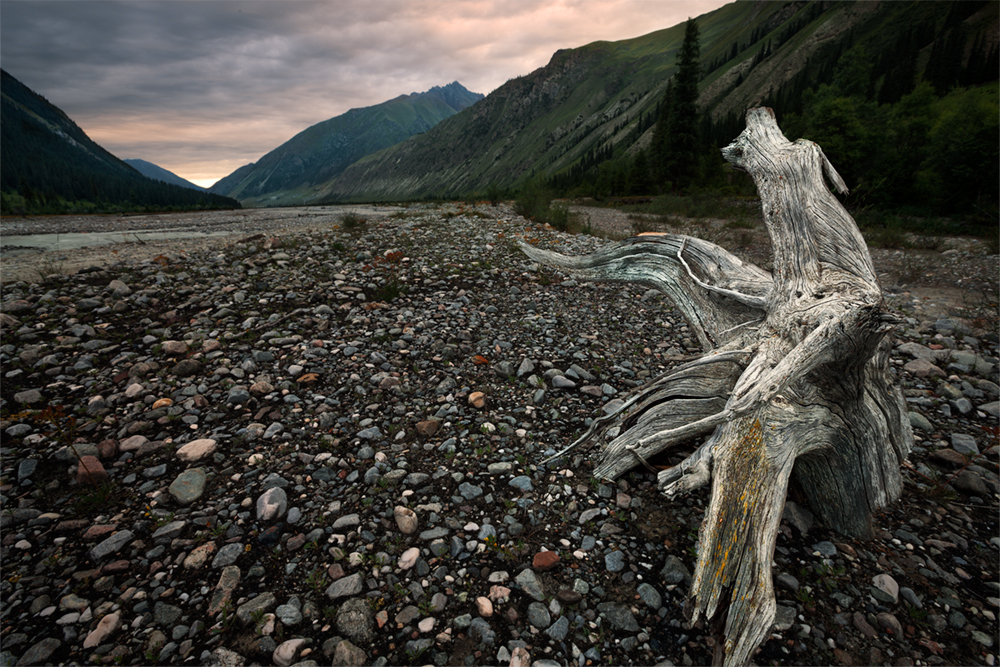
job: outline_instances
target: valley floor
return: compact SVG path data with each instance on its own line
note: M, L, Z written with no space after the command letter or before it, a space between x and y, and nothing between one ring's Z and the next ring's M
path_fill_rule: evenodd
M686 626L683 609L709 490L669 503L655 489L655 476L640 467L614 483L595 479L591 451L577 451L546 466L540 462L572 441L603 409L699 349L677 311L658 293L640 286L580 283L531 263L513 241L522 237L573 255L592 252L609 241L540 228L502 207L453 205L368 208L366 226L341 229L341 209L271 209L138 218L7 220L0 222L2 234L192 225L233 232L228 237L147 244L125 243L67 253L46 264L46 254L4 255L0 263L0 433L0 664L389 664L488 665L708 664L712 650L701 629ZM904 467L904 496L875 519L873 540L848 540L816 524L792 491L774 554L778 616L771 638L754 657L756 664L995 664L997 647L1000 381L995 288L1000 258L958 238L937 251L872 251L891 308L907 320L897 331L891 359L908 402L918 444ZM688 221L668 230L703 235L766 266L766 240L761 229L731 229L722 221ZM643 222L609 209L590 209L591 228L614 237ZM675 465L687 452L677 450L651 463Z

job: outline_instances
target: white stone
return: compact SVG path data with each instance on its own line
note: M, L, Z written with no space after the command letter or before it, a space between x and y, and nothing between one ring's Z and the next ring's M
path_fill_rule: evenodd
M273 487L262 494L257 500L256 507L258 519L262 521L269 521L280 518L284 515L287 510L287 496L284 490L279 487Z
M177 450L176 455L180 460L191 462L197 461L215 452L217 448L217 441L213 439L197 439L186 444Z
M490 618L494 612L493 604L487 597L479 596L475 602L479 615L484 618Z
M97 646L104 642L109 636L118 630L121 625L121 618L119 613L113 613L105 616L100 620L96 628L90 632L84 641L83 646L86 650Z
M277 646L272 655L273 662L280 667L288 667L293 664L307 641L305 638L294 638L286 641Z
M418 547L411 547L402 554L398 563L398 567L403 570L411 569L416 563L420 555L420 551Z
M531 663L531 657L529 652L523 647L518 646L513 649L510 662L508 667L528 667Z
M418 518L416 514L412 509L402 506L396 506L393 513L397 525L401 532L408 535L416 532L418 525Z
M124 452L138 450L142 445L148 442L148 439L144 436L140 435L136 435L125 439L119 443L119 451Z
M888 574L880 574L873 577L873 582L874 586L892 597L894 603L898 601L899 591L898 583Z

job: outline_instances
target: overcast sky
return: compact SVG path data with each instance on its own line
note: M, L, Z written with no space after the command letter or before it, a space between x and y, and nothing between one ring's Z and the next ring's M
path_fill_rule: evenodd
M309 126L348 111L457 80L471 91L488 94L508 80L544 66L557 49L577 47L598 40L620 40L667 28L726 4L728 0L428 0L339 0L320 2L301 0L246 0L238 2L182 0L132 0L125 2L2 0L0 7L0 67L67 113L89 136L118 157L145 159L205 187L247 163L252 162Z

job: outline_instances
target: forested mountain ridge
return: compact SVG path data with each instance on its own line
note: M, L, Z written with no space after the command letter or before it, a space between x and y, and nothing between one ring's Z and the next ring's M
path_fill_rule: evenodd
M148 210L187 210L205 208L239 208L239 203L231 199L169 184L147 178L91 140L66 114L5 71L0 70L0 187L3 214L49 213Z
M457 82L441 87L434 87L425 92L401 96L374 106L351 110L341 115L313 125L250 165L246 165L213 185L209 191L238 198L251 205L282 205L301 203L303 199L315 194L314 186L328 181L360 158L430 129L442 120L456 114L485 96L470 92Z
M514 188L532 175L546 178L560 190L582 186L625 195L628 161L648 147L668 80L673 74L685 26L677 26L627 41L598 43L557 52L548 65L504 84L476 106L445 121L428 132L358 161L328 183L315 202L386 200L473 194L491 187ZM812 129L801 122L807 100L825 85L830 89L838 73L843 81L857 74L858 84L848 87L846 95L875 105L894 105L927 80L940 98L954 92L955 87L980 85L997 79L997 2L736 2L696 19L701 32L699 100L703 154L722 172L716 149L741 132L743 111L761 103L773 107L780 117L799 117L792 129ZM852 60L867 65L858 72L846 72ZM829 132L854 131L832 125ZM691 167L704 172L705 164Z

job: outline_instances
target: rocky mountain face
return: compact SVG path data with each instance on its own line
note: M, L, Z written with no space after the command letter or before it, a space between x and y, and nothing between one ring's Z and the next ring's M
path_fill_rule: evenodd
M205 189L153 163L140 159L125 159L124 162L138 171L146 177L187 188L205 192Z
M577 49L558 51L545 67L506 83L472 108L442 122L429 131L351 165L309 199L315 202L401 200L432 196L458 196L482 191L489 186L513 187L531 175L553 176L601 155L619 155L647 147L667 81L675 70L676 53L683 40L683 24L630 40L594 43ZM739 133L743 112L750 107L790 99L830 75L839 55L863 39L873 45L872 60L896 57L901 49L911 49L914 61L925 65L935 44L946 36L956 3L930 2L872 3L737 2L697 18L701 36L701 79L699 103L709 124ZM998 3L968 3L961 20L969 39L984 32L979 24L996 20ZM924 43L911 38L920 34L929 35Z
M355 161L428 130L483 98L481 94L470 92L457 82L441 87L435 87L425 92L404 95L375 106L351 110L339 116L311 126L254 163L243 167L212 186L210 191L239 199L253 205L269 206L302 203L315 195L316 187L334 178Z

